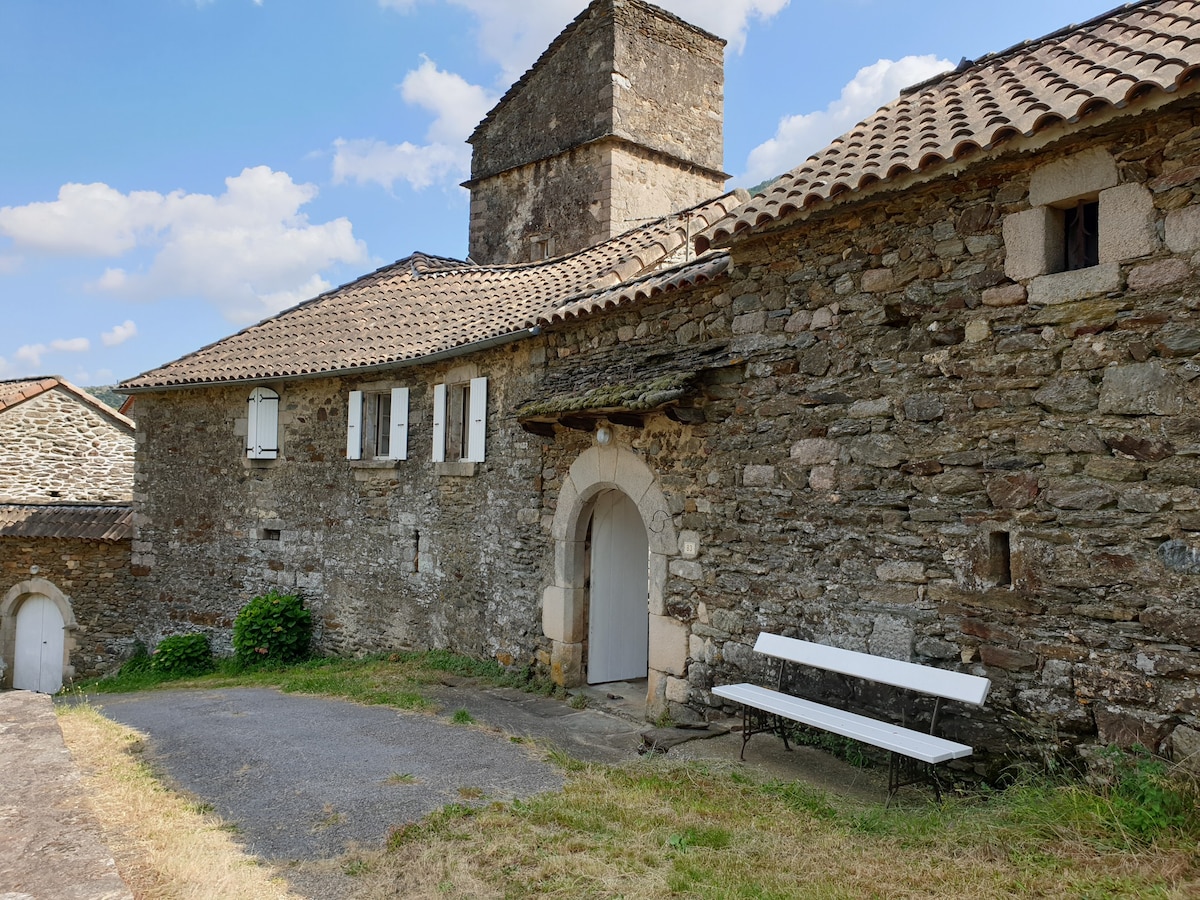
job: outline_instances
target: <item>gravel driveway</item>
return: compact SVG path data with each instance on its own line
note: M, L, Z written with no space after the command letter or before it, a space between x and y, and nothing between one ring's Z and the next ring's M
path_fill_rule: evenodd
M457 726L431 716L267 689L238 688L217 690L152 692L94 698L106 717L150 735L154 759L179 786L214 806L218 815L236 827L249 852L271 861L328 859L356 845L379 847L395 825L411 822L450 803L483 803L562 789L560 772L503 734L469 726Z

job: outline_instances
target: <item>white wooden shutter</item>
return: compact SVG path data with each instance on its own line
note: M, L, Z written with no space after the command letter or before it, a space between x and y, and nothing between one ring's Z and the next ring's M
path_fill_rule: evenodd
M474 462L482 462L485 458L486 431L487 389L487 377L473 378L470 383L470 398L468 444L468 453L466 460Z
M446 438L446 384L436 384L434 388L433 411L433 445L432 458L434 462L445 462Z
M405 388L394 388L391 392L391 409L389 458L396 460L407 460L408 419L409 409L409 390Z
M349 396L346 454L347 459L358 460L362 458L362 430L364 395L362 391L350 391Z
M251 392L248 403L246 446L248 459L274 459L278 457L278 413L279 395L268 388L256 388Z
M251 392L248 402L246 441L246 454L248 458L256 458L257 446L258 414L258 397L257 390Z

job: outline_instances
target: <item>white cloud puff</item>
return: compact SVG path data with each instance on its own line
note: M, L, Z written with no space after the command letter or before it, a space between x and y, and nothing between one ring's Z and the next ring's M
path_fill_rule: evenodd
M135 299L154 300L184 296L201 298L216 305L230 321L245 322L276 313L313 284L327 286L318 273L336 263L358 264L368 259L365 246L354 238L351 224L345 217L314 226L300 210L318 194L315 185L294 183L289 175L261 165L226 179L225 194L133 192L126 195L104 184L64 185L55 201L0 209L0 234L10 237L17 248L64 256L81 255L116 257L147 248L154 256L146 268L132 272L118 266L110 267L91 285L96 289Z
M906 87L953 68L953 63L931 55L905 57L898 61L883 59L859 70L854 79L843 88L839 97L824 110L786 117L781 120L775 136L752 150L748 156L747 171L742 180L747 186L791 170L839 136L892 100Z
M102 333L101 338L103 344L107 347L112 347L119 346L137 335L138 331L136 324L131 320L126 320L125 322L117 325L107 332Z
M434 118L426 133L426 143L420 145L409 142L393 145L378 140L336 140L333 168L335 182L377 183L390 190L397 181L405 181L414 189L419 190L444 181L461 179L470 169L470 147L464 142L496 100L495 96L455 74L439 69L431 59L423 58L421 65L408 73L398 88L407 103L424 108L433 114Z
M18 348L14 354L17 360L25 363L31 368L36 369L40 367L43 355L53 352L78 353L87 352L90 348L90 341L86 338L58 339L53 340L48 344L41 343L24 345Z

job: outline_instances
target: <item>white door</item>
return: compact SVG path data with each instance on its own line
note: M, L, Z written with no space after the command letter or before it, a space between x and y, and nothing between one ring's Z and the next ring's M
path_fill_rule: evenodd
M624 494L614 491L599 495L593 515L591 558L591 581L589 615L588 682L593 684L646 678L647 674L648 632L648 575L649 549L647 533L636 505Z
M34 594L25 599L16 614L16 646L13 685L15 689L53 694L62 688L64 641L64 621L56 605L48 597Z

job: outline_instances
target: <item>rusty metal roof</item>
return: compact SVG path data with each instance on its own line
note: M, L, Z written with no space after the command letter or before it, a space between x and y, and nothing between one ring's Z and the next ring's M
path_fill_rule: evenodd
M324 375L417 361L525 330L583 294L618 286L660 267L711 224L724 217L746 198L745 191L726 194L693 208L656 221L569 256L531 264L488 266L417 254L315 298L162 367L123 382L120 388L131 390Z
M0 504L0 538L26 538L79 539L105 541L124 541L133 538L133 510L129 505L31 504Z
M914 173L934 173L956 161L1020 138L1029 138L1059 125L1086 127L1089 116L1105 110L1126 108L1150 94L1195 88L1200 67L1200 2L1196 0L1146 0L973 62L965 60L958 69L916 86L775 182L697 241L701 250L768 225L796 211L820 205Z

